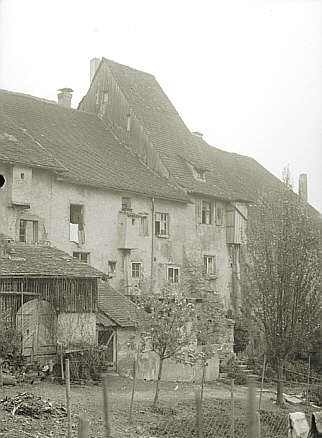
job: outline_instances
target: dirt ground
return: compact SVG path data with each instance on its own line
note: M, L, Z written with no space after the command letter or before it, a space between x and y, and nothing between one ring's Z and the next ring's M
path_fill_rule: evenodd
M161 422L170 415L183 416L190 412L192 417L195 408L194 395L199 386L192 384L162 382L160 393L160 408L158 412L151 412L151 406L154 394L154 382L137 381L133 414L133 424L129 424L128 418L132 386L132 380L115 376L109 376L109 403L112 437L117 438L148 437L153 436L150 432L153 425ZM38 438L67 436L67 418L46 417L38 419L20 415L14 415L4 410L0 402L0 437L17 438L29 437ZM71 399L73 430L73 436L77 437L78 418L86 416L90 423L90 436L97 438L104 436L103 407L102 389L101 385L71 385ZM37 384L21 384L14 387L4 387L0 392L0 399L26 391L55 403L65 405L66 401L64 385L42 382ZM214 383L205 387L204 392L204 398L206 402L222 403L226 407L230 407L230 386L222 383ZM247 412L247 388L236 385L234 391L236 415ZM270 410L277 410L272 400L273 394L266 391L263 395L262 408ZM300 410L297 405L288 411Z

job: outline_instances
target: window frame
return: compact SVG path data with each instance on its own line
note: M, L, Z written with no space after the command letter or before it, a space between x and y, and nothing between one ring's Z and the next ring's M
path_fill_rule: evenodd
M215 206L215 219L216 225L220 226L224 225L224 221L225 209L223 205L219 203L216 203ZM218 214L219 210L221 213L221 215L219 217Z
M89 264L90 262L90 252L84 251L73 251L73 258L74 258L78 260L83 263ZM86 260L82 260L82 259L85 254L86 256ZM77 255L77 256L75 255L76 253Z
M110 275L114 275L116 274L116 270L117 262L114 260L108 260L108 274ZM111 266L113 264L114 264L114 268L112 271Z
M180 267L176 266L167 266L167 282L173 284L178 284L180 281ZM170 270L172 270L172 275L171 277L170 274ZM175 271L177 271L177 278L175 275ZM173 281L175 280L176 277L177 279L177 281ZM171 278L172 277L172 280Z
M121 200L121 211L132 211L132 198L128 197L122 197Z
M211 201L205 200L201 200L201 224L206 225L212 225L213 221L213 204ZM207 222L207 212L208 214L208 218L209 222ZM208 206L210 208L204 208L204 206Z
M148 230L148 217L146 216L142 216L140 217L139 226L139 235L145 237L149 235Z
M214 255L204 254L203 257L203 265L204 269L203 270L205 275L212 277L216 276L216 256ZM211 259L212 266L211 273L209 270L209 259Z
M154 219L154 234L158 237L165 237L163 238L169 237L170 233L169 228L169 224L170 220L169 213L163 212L155 212ZM157 222L160 225L156 226Z
M132 263L131 261L131 278L137 280L141 279L142 277L142 262L137 262L133 261ZM140 269L138 269L138 277L136 274L135 276L133 275L134 271L134 265L138 265L136 266Z
M19 220L19 242L22 243L29 243L34 244L39 242L39 221L37 220L21 218ZM32 223L32 240L29 242L27 242L27 229L28 223ZM24 227L22 227L22 224L24 224ZM23 235L23 240L22 238Z

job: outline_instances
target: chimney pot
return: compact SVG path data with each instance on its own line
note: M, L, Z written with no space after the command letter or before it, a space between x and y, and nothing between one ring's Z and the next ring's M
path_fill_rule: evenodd
M73 90L70 88L62 88L57 91L59 91L58 96L58 104L65 107L70 108L71 108L71 103Z
M90 83L91 83L98 67L100 63L100 59L98 58L94 58L90 60Z
M308 201L307 181L307 174L303 173L299 175L299 195L300 199L306 202Z

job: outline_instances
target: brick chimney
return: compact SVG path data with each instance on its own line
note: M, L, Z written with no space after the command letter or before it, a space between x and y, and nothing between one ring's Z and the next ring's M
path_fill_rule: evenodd
M299 188L298 192L300 199L307 202L308 198L307 185L307 174L303 173L299 175Z
M100 59L98 58L94 58L90 60L90 83L92 82L93 78L98 67L100 63Z
M58 90L59 92L57 98L58 96L58 104L67 108L71 108L71 102L73 90L70 88L63 88Z

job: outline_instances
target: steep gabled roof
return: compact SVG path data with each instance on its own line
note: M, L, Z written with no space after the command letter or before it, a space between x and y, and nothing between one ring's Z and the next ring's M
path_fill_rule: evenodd
M189 130L153 75L143 72L107 59L103 58L102 62L107 64L114 78L127 100L131 108L141 123L145 132L160 155L161 159L177 182L189 192L198 193L221 198L230 199L230 190L222 185L218 185L215 177L209 173L206 173L206 182L200 182L194 178L189 164L196 168L205 170L210 169L209 163L203 153L202 148L197 138Z
M98 285L98 303L100 311L104 312L112 321L116 322L119 326L124 327L131 327L135 326L136 314L136 307L130 300L110 286L107 282L100 281Z
M0 277L17 276L26 276L30 277L47 276L58 277L101 278L105 277L105 274L85 263L79 261L68 254L54 247L43 245L31 245L20 243L10 243L7 249L7 254L0 258Z
M65 171L59 176L69 182L106 189L129 191L147 196L170 199L186 202L187 198L184 192L166 179L155 174L141 162L137 158L131 151L126 149L109 128L96 115L63 107L57 104L30 96L0 90L1 111L5 116L0 125L0 160L5 162L20 163L30 166L46 167L51 169Z
M236 200L250 202L256 200L259 193L264 190L270 190L279 186L282 182L252 158L224 151L209 145L201 138L191 133L153 75L115 62L102 57L101 65L105 63L127 99L130 106L142 124L152 143L159 153L162 160L176 181L184 187L188 192L201 194L229 200ZM195 179L190 166L206 170L204 183Z

